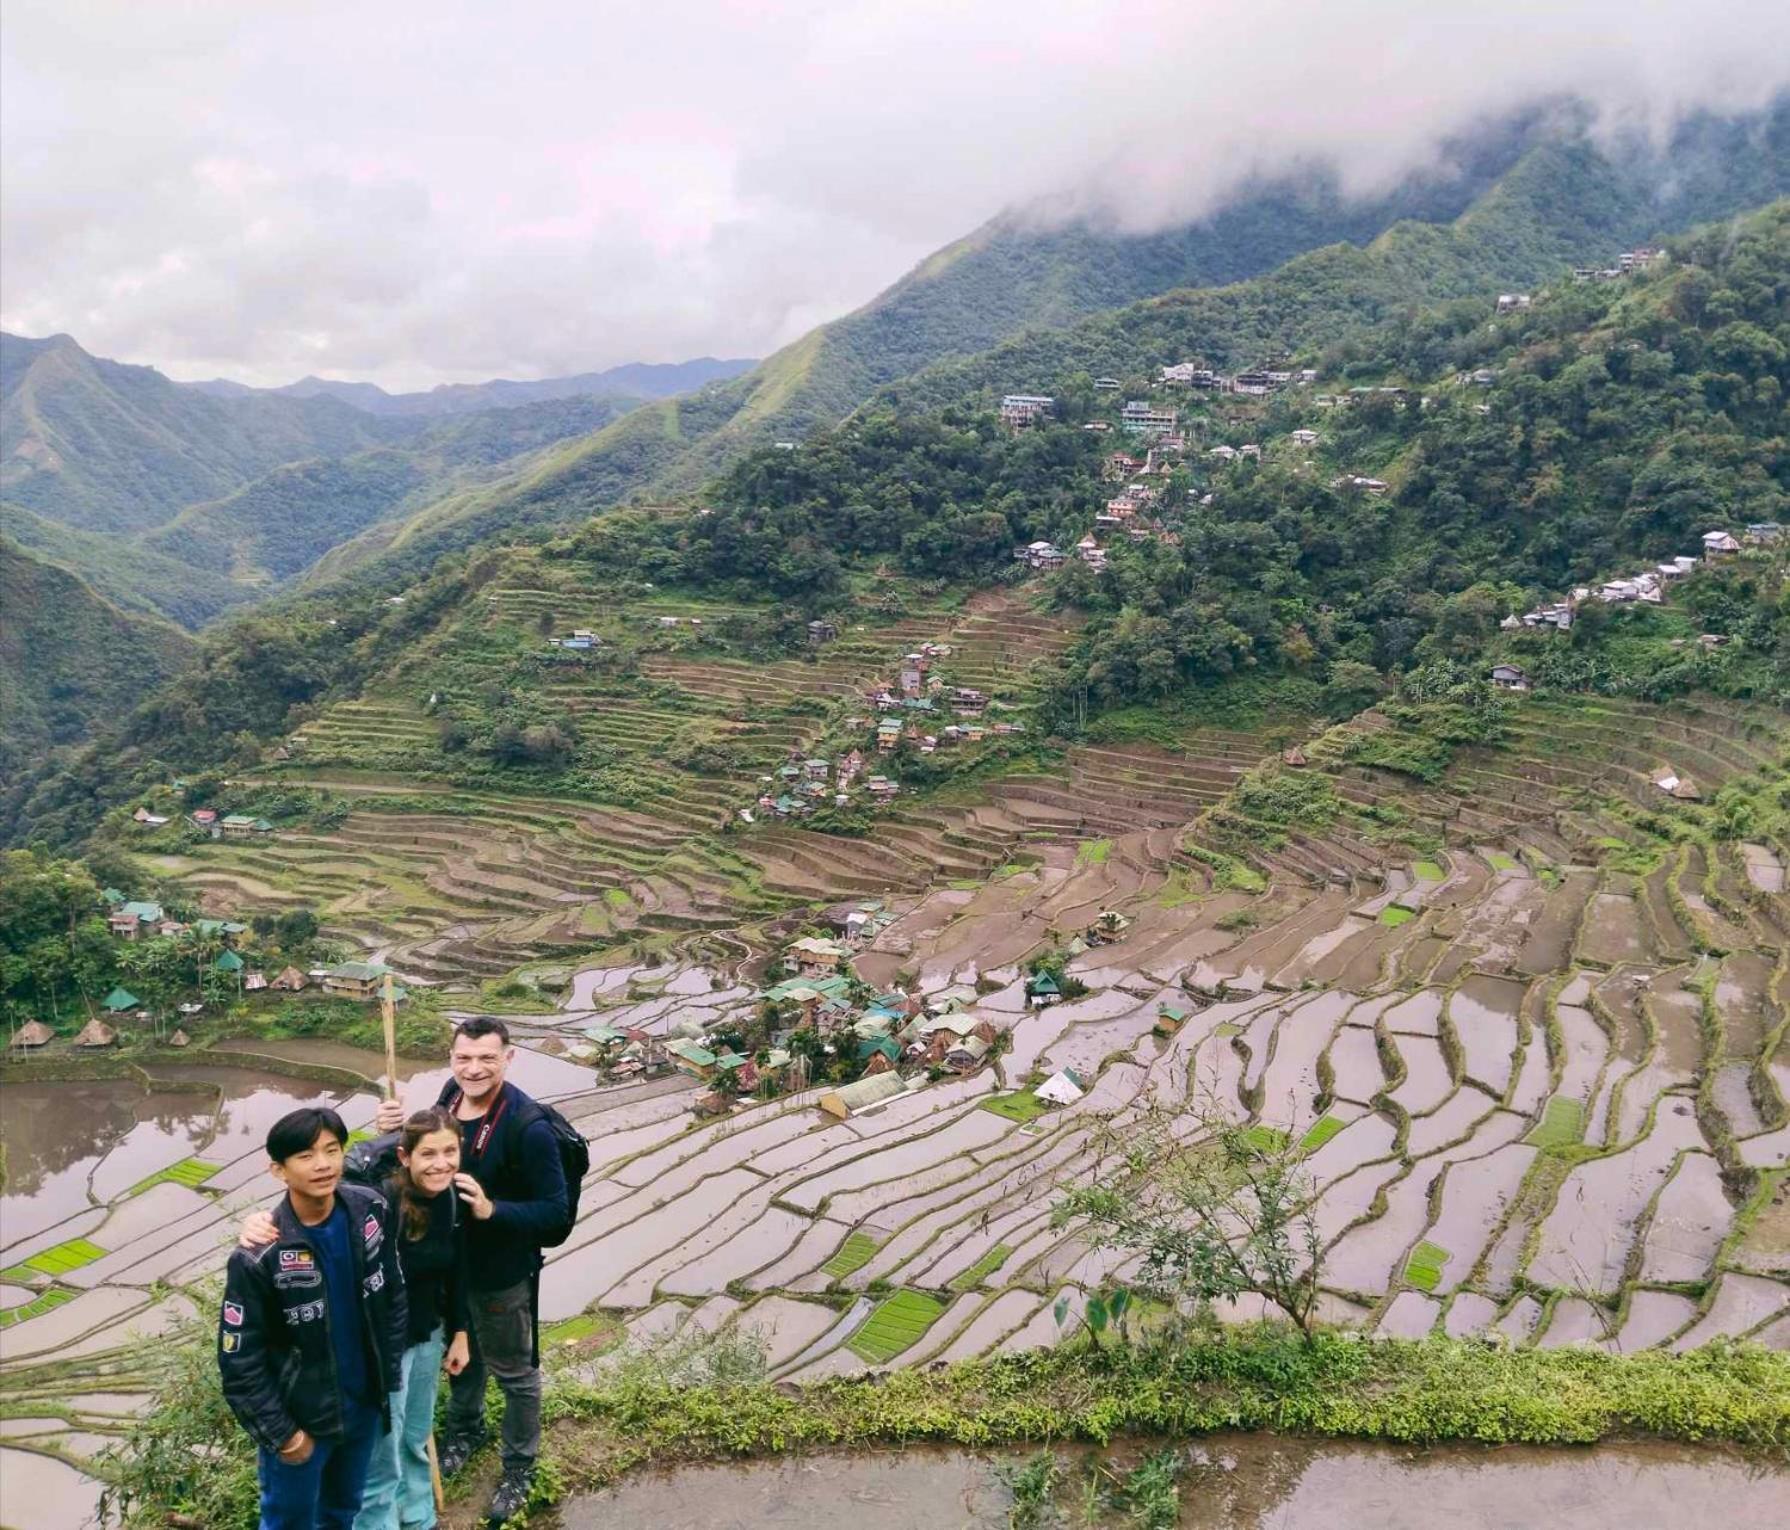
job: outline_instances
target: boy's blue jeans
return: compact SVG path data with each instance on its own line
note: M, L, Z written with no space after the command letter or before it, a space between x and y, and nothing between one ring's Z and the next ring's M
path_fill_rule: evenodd
M275 1452L262 1448L259 1453L261 1496L260 1530L350 1530L360 1505L371 1452L386 1437L380 1410L369 1406L350 1404L343 1434L315 1440L311 1457L299 1467L282 1462Z
M446 1338L444 1327L438 1327L430 1337L407 1348L402 1355L400 1390L390 1398L394 1430L379 1437L367 1472L361 1509L354 1522L355 1530L433 1530L437 1520L426 1444L432 1431Z

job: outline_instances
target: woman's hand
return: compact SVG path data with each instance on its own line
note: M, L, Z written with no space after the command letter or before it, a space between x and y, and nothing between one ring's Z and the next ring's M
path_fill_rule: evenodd
M277 1228L271 1213L264 1211L255 1211L246 1218L239 1233L238 1246L246 1251L253 1251L277 1240L278 1236Z
M455 1174L454 1183L462 1201L476 1220L487 1220L493 1215L494 1205L474 1176L464 1172Z
M455 1334L447 1347L445 1355L445 1369L450 1376L457 1376L470 1364L470 1350L468 1334L463 1330Z

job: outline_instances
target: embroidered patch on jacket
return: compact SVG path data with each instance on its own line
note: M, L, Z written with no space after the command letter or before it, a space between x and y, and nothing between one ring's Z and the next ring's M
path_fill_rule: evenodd
M232 1353L241 1349L242 1335L238 1333L227 1333L222 1336L222 1350L226 1353Z
M385 1278L383 1270L375 1269L363 1281L365 1291L369 1294L375 1293L383 1289Z
M322 1273L314 1268L287 1269L277 1270L272 1278L276 1289L283 1290L307 1289L319 1286L323 1283Z
M363 1225L364 1241L370 1245L376 1241L380 1232L379 1222L375 1215L369 1214Z
M229 1301L225 1301L223 1305L223 1321L226 1326L233 1327L241 1327L244 1322L244 1309L241 1304Z
M283 1312L284 1319L289 1326L297 1326L301 1324L320 1320L324 1317L325 1303L322 1299L286 1307Z
M281 1249L277 1258L280 1269L313 1268L315 1263L314 1256L309 1249Z

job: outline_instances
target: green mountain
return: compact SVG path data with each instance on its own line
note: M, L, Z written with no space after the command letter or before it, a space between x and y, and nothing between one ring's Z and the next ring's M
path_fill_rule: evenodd
M0 504L0 531L44 560L78 572L80 577L107 599L124 609L158 615L194 633L225 613L261 598L260 590L151 550L136 540L77 530L45 519L21 507Z
M1039 736L1175 728L1190 718L1347 717L1397 684L1448 694L1505 651L1562 685L1661 700L1693 686L1790 706L1790 642L1782 557L1750 555L1702 573L1671 607L1585 617L1569 638L1503 631L1512 611L1698 548L1704 530L1790 518L1781 406L1790 372L1790 203L1670 241L1664 263L1620 280L1539 286L1528 310L1498 316L1487 297L1396 309L1337 340L1325 306L1290 359L1319 369L1319 381L1269 397L1167 391L1140 375L1137 395L1180 411L1188 449L1152 478L1141 538L1108 529L1105 574L1078 562L1036 579L1011 554L1034 539L1074 546L1115 492L1102 463L1119 443L1120 394L1077 396L1078 350L1037 380L1064 398L1059 417L1015 434L971 390L936 408L870 408L794 451L758 450L709 487L703 509L608 509L558 540L443 560L394 607L372 586L292 601L211 634L194 665L83 759L5 804L11 828L76 841L161 766L247 768L261 741L299 729L308 742L282 774L324 790L341 769L487 792L564 793L639 814L669 790L690 824L709 826L791 747L846 748L864 686L891 654L931 636L957 644ZM1109 333L1152 355L1161 304L1115 315ZM859 633L804 664L806 620L832 613ZM544 638L576 624L599 628L604 647L587 661L549 651ZM893 764L911 785L949 777L957 766L902 754ZM1255 313L1280 276L1213 295ZM1227 463L1213 450L1254 444L1261 456ZM704 614L699 634L660 618Z
M819 328L742 377L639 410L477 495L455 495L364 541L345 543L319 571L332 576L371 564L413 574L442 552L530 526L563 523L620 500L684 497L753 447L795 440L847 414L881 388L940 366L912 397L932 401L1000 377L1022 387L1028 371L1053 366L1064 344L1094 351L1101 311L1174 290L1160 302L1229 312L1235 297L1221 288L1322 246L1309 273L1334 272L1299 299L1295 274L1286 321L1227 319L1237 344L1282 344L1284 335L1326 324L1337 334L1399 306L1546 279L1562 269L1671 229L1754 206L1790 190L1790 102L1752 118L1689 120L1667 146L1611 145L1550 122L1511 124L1453 152L1462 172L1453 179L1420 178L1375 203L1349 204L1320 179L1258 187L1202 222L1142 238L1113 235L1083 223L1041 228L1035 217L1005 217L934 256L862 310Z
M393 394L374 384L309 377L279 388L259 389L222 379L185 385L217 397L278 396L297 398L332 397L379 416L434 417L513 408L523 404L582 397L647 400L667 398L744 373L757 364L754 360L704 357L678 363L628 363L596 372L528 381L498 379L478 384L444 384L427 391Z
M38 340L0 336L0 496L63 526L108 534L137 532L159 525L187 505L221 497L279 464L324 456L340 456L399 439L417 428L409 422L381 420L331 398L215 398L175 384L150 367L126 365L91 356L65 334Z
M88 742L100 720L113 720L131 711L181 669L196 652L196 643L172 624L154 616L122 609L69 571L0 536L0 706L0 776L15 777L43 764L43 751Z
M338 544L415 505L435 502L452 488L476 484L563 439L587 433L628 407L632 401L575 395L450 417L401 445L379 448L339 458L321 458L278 467L220 500L191 506L137 539L141 547L241 585L265 589L302 574Z

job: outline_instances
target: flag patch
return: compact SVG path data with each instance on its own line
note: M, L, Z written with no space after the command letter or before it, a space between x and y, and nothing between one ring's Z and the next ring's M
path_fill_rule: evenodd
M242 1327L244 1320L244 1309L239 1303L227 1301L223 1305L223 1321L225 1325L232 1327Z

